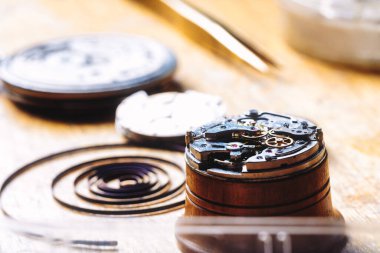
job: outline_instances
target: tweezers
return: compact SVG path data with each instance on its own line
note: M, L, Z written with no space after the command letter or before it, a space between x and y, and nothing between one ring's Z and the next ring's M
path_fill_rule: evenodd
M271 68L278 68L278 64L270 57L262 52L255 46L239 37L239 36L225 25L182 0L135 0L135 1L144 5L167 19L173 24L187 35L209 49L226 57L233 56L261 73L266 73L270 72Z

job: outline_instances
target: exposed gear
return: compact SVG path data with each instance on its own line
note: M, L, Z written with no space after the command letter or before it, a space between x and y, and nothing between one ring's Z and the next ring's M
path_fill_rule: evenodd
M272 137L268 139L265 142L266 145L271 147L278 148L283 148L292 145L294 141L292 138L286 137Z

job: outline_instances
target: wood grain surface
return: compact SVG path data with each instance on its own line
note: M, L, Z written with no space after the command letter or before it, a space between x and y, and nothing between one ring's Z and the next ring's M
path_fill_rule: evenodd
M380 216L380 163L380 74L362 72L327 63L304 56L289 48L283 36L281 13L275 1L263 0L210 0L206 1L194 0L190 2L228 24L241 33L252 42L257 43L281 63L282 67L276 76L265 77L232 64L209 52L186 38L167 22L133 1L125 0L1 0L0 5L0 54L9 54L18 49L47 39L69 35L97 32L110 32L140 34L159 40L174 50L179 59L179 67L174 78L182 87L221 96L228 106L228 113L237 114L252 108L267 111L297 115L310 119L322 127L330 157L330 169L333 204L343 215L347 221L360 221L377 220ZM10 173L25 163L48 154L70 148L96 144L122 142L123 138L115 132L112 120L105 121L75 122L64 120L53 120L30 114L16 107L0 91L0 182ZM22 241L15 240L16 244L10 248L0 241L0 252L28 252L28 246L22 245ZM156 250L162 252L169 247L166 242L162 242Z

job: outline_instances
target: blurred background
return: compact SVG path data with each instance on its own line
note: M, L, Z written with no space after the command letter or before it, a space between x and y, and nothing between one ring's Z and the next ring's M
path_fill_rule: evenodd
M221 97L226 105L228 114L239 114L253 108L304 117L313 121L323 128L325 139L329 152L333 204L340 210L347 221L365 221L378 219L380 212L379 187L380 149L380 76L377 72L377 45L380 45L379 24L374 21L364 21L356 15L340 17L322 14L316 1L311 1L315 6L305 6L294 1L250 0L231 1L227 0L188 0L191 5L216 19L264 52L276 61L279 67L269 73L261 73L221 55L203 45L209 42L191 39L181 31L188 28L171 21L157 11L136 0L0 0L0 56L7 56L19 50L50 39L76 35L97 33L138 34L157 40L172 50L177 57L178 65L173 77L174 84L184 90L190 89ZM52 120L43 116L32 114L15 106L1 91L0 96L0 151L2 163L0 170L0 182L11 172L22 165L46 154L74 147L124 141L123 137L114 132L114 113L106 119L94 119L82 121L56 118ZM337 57L347 56L345 49L330 59L332 53L341 48L348 48L351 53L356 48L372 49L343 59ZM355 62L362 61L365 54L365 65L356 66ZM368 36L364 41L351 41Z

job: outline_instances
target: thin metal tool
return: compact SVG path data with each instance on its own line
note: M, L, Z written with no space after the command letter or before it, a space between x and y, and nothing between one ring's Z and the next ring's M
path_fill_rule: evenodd
M202 12L196 8L181 0L140 0L136 1L145 5L169 20L173 24L179 28L189 36L202 44L200 45L205 46L219 54L222 54L227 57L234 56L258 71L264 73L270 72L271 67L276 69L278 66L276 62L268 56L260 51L257 47L244 40L230 29L218 21Z

